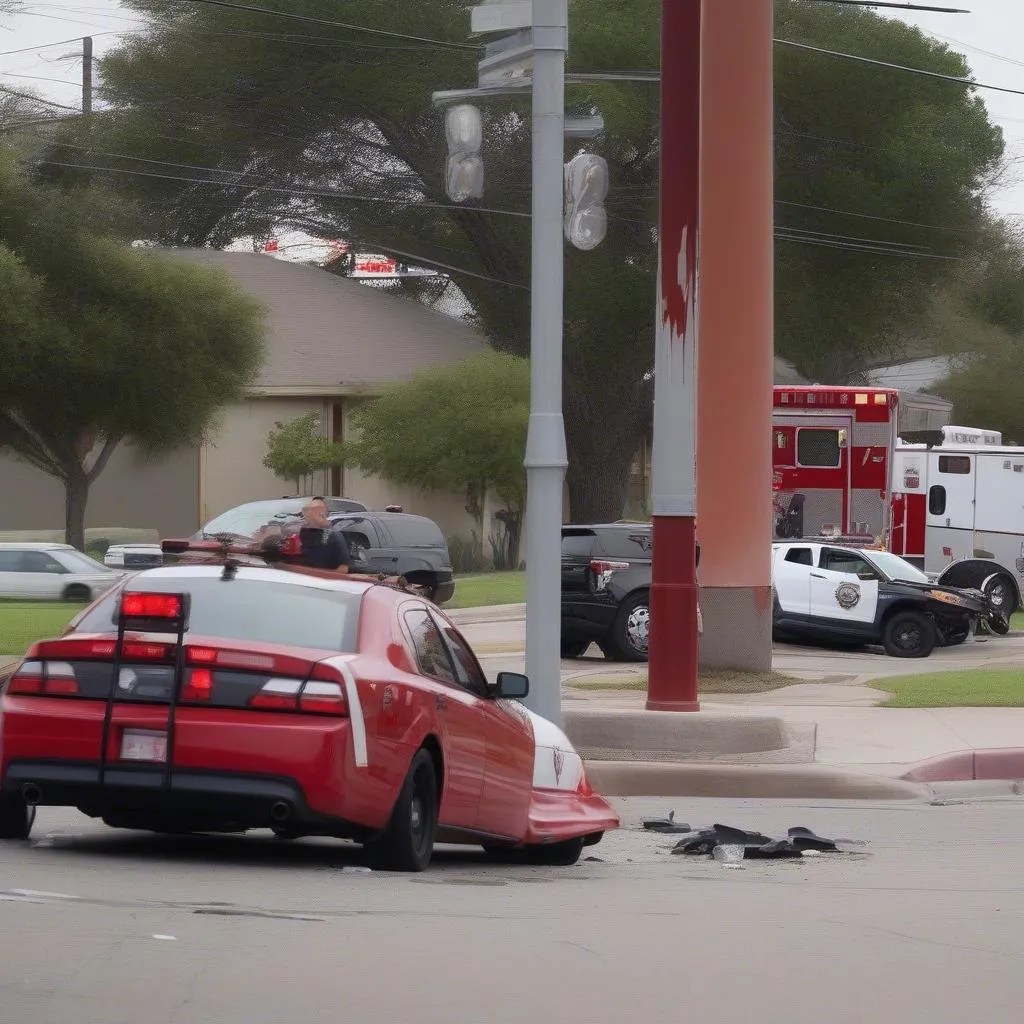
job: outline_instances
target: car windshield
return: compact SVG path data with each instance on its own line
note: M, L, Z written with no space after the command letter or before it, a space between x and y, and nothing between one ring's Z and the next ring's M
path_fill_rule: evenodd
M260 502L242 506L228 511L210 521L202 530L205 535L212 537L224 534L241 537L251 537L262 527L274 522L284 522L299 516L310 499L292 499L294 500Z
M134 577L132 590L165 593L189 593L191 597L189 632L208 637L286 645L351 653L356 649L361 594L239 576L231 580L223 580L220 576L144 575ZM115 629L120 588L105 597L76 624L76 632L107 633Z
M111 575L112 571L109 567L76 550L63 550L58 553L58 559L74 572L83 573Z
M891 580L920 583L929 583L928 577L920 570L902 558L889 552L873 551L865 555Z

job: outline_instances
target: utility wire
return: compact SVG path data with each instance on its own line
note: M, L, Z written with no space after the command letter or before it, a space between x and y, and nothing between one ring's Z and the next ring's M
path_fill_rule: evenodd
M378 36L422 43L449 49L477 51L481 48L475 45L417 36L358 25L327 20L245 4L230 2L226 0L179 0L179 2L203 4L292 20Z
M889 248L866 246L843 242L835 242L822 239L818 240L792 236L777 231L774 236L777 240L809 245L886 255L959 262L964 262L963 258L943 255L912 252Z
M962 85L972 88L986 89L1024 96L1024 90L981 83L973 80L893 63L814 46L789 40L775 39L776 43L808 51L868 64L921 75Z
M263 185L251 182L235 182L197 178L98 165L87 165L42 159L41 164L71 169L111 173L178 181L190 184L201 184L227 188L241 188L250 191L266 191L298 196L306 196L409 207L417 209L448 209L500 215L529 219L530 213L501 209L429 202L422 202L405 199L391 199L379 196L370 196L325 189Z

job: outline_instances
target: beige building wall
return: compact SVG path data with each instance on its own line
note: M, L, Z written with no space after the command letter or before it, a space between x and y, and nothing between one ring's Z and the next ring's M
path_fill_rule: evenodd
M210 444L203 447L201 462L201 523L206 522L230 508L249 501L273 498L295 493L295 482L281 479L263 465L268 435L278 422L286 422L316 410L326 419L328 405L324 400L313 398L264 398L260 397L233 404L225 409ZM321 493L329 489L326 474L321 473L303 482L302 492Z
M185 448L159 460L144 461L130 445L121 444L91 488L86 517L86 529L120 528L154 530L165 536L188 534L198 527L198 459L196 450ZM4 453L0 455L0 531L58 530L64 527L64 488L60 482L39 470Z

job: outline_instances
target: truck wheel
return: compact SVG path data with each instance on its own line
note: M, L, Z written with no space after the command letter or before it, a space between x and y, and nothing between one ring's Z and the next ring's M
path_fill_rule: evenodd
M611 632L611 649L614 660L634 662L648 661L650 611L648 593L642 592L628 597L621 605ZM607 657L608 651L602 645Z
M883 634L883 642L886 653L891 657L912 658L921 658L929 656L936 646L937 636L933 621L921 612L908 610L896 612L886 623Z
M999 573L989 578L984 585L984 591L994 609L1009 619L1015 610L1016 592L1013 582L1005 573Z

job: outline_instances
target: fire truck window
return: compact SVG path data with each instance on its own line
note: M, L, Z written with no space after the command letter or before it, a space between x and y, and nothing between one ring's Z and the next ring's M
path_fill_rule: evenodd
M936 485L929 488L929 500L928 505L929 513L934 516L939 516L943 515L946 509L946 491L944 487Z
M789 550L785 557L785 562L800 564L809 566L813 566L812 551L808 548L795 548Z
M940 473L969 475L971 471L971 460L969 456L940 456L938 461Z
M801 467L838 468L841 463L840 431L835 429L814 429L804 428L797 432L797 462Z

